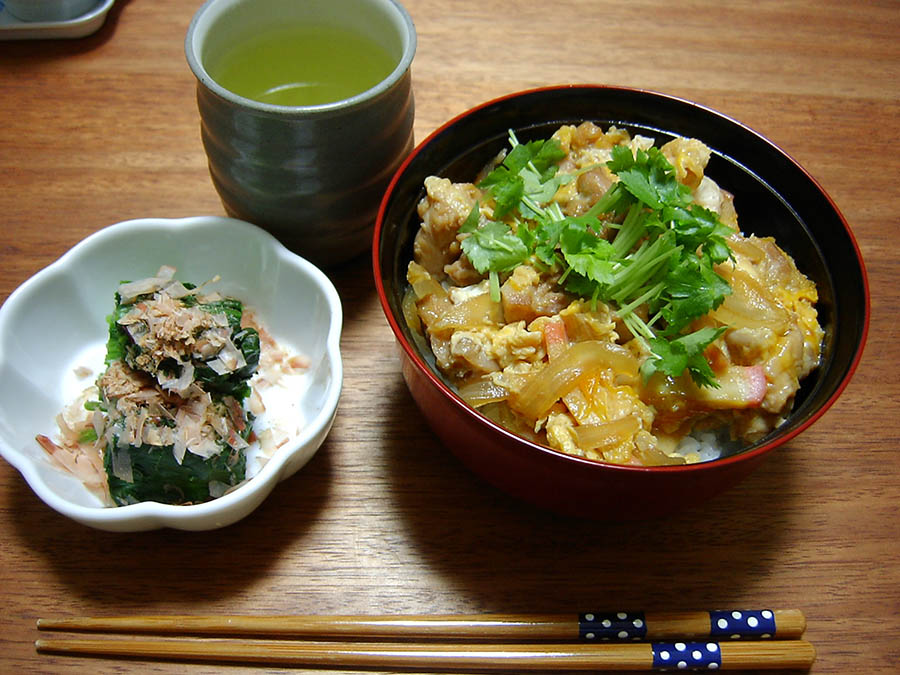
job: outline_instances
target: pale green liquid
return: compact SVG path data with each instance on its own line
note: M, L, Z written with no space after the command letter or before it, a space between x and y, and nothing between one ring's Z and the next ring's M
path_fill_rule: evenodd
M270 30L234 44L217 62L208 65L208 72L220 85L238 95L265 103L287 106L309 106L335 102L360 94L385 79L396 67L397 61L380 45L370 38L344 28L327 26L289 25Z

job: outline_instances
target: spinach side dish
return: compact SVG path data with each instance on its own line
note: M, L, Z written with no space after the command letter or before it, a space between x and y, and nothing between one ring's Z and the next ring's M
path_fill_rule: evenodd
M43 435L36 438L49 454L110 504L121 506L146 501L174 504L197 504L219 497L248 478L247 449L259 440L252 423L264 409L250 382L260 366L263 345L275 343L245 312L241 301L207 289L217 278L199 286L175 280L173 267L163 266L154 277L119 284L113 310L109 317L104 370L82 397L57 417L60 434L59 443Z

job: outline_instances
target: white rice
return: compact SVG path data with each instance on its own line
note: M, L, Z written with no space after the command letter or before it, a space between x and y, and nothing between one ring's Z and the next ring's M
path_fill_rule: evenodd
M707 462L729 454L734 450L735 442L730 439L726 430L719 431L709 430L696 431L681 440L672 455L684 457L687 463Z

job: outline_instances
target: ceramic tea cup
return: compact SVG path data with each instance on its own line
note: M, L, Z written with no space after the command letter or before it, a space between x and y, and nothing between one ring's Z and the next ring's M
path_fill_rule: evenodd
M416 30L407 11L393 0L207 0L193 17L185 39L186 58L196 78L202 140L214 185L229 215L265 228L289 248L319 265L331 265L351 259L369 248L379 202L392 175L413 148L414 105L410 69L416 46Z

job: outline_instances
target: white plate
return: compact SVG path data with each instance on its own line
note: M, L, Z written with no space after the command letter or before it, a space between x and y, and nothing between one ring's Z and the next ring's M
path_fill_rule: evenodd
M175 220L145 219L122 222L96 232L13 291L0 310L0 454L20 472L37 495L55 510L86 525L111 531L135 531L166 527L188 530L212 529L233 523L255 509L279 482L297 471L314 455L332 426L342 385L342 367L339 345L343 314L337 291L323 272L287 249L265 231L238 220L216 217L198 217ZM312 365L282 394L292 412L291 437L250 479L224 496L202 504L180 506L150 502L108 508L76 478L58 467L35 441L36 434L56 436L56 415L93 381L79 382L74 370L81 365L101 365L108 331L106 316L112 311L114 291L122 280L153 276L162 264L175 266L177 279L199 283L220 274L222 280L215 288L242 300L283 347L308 357Z
M94 8L82 15L69 20L50 22L25 22L11 15L3 6L2 0L0 0L0 39L7 40L78 38L86 36L95 32L102 26L110 9L114 5L114 0L99 0Z

